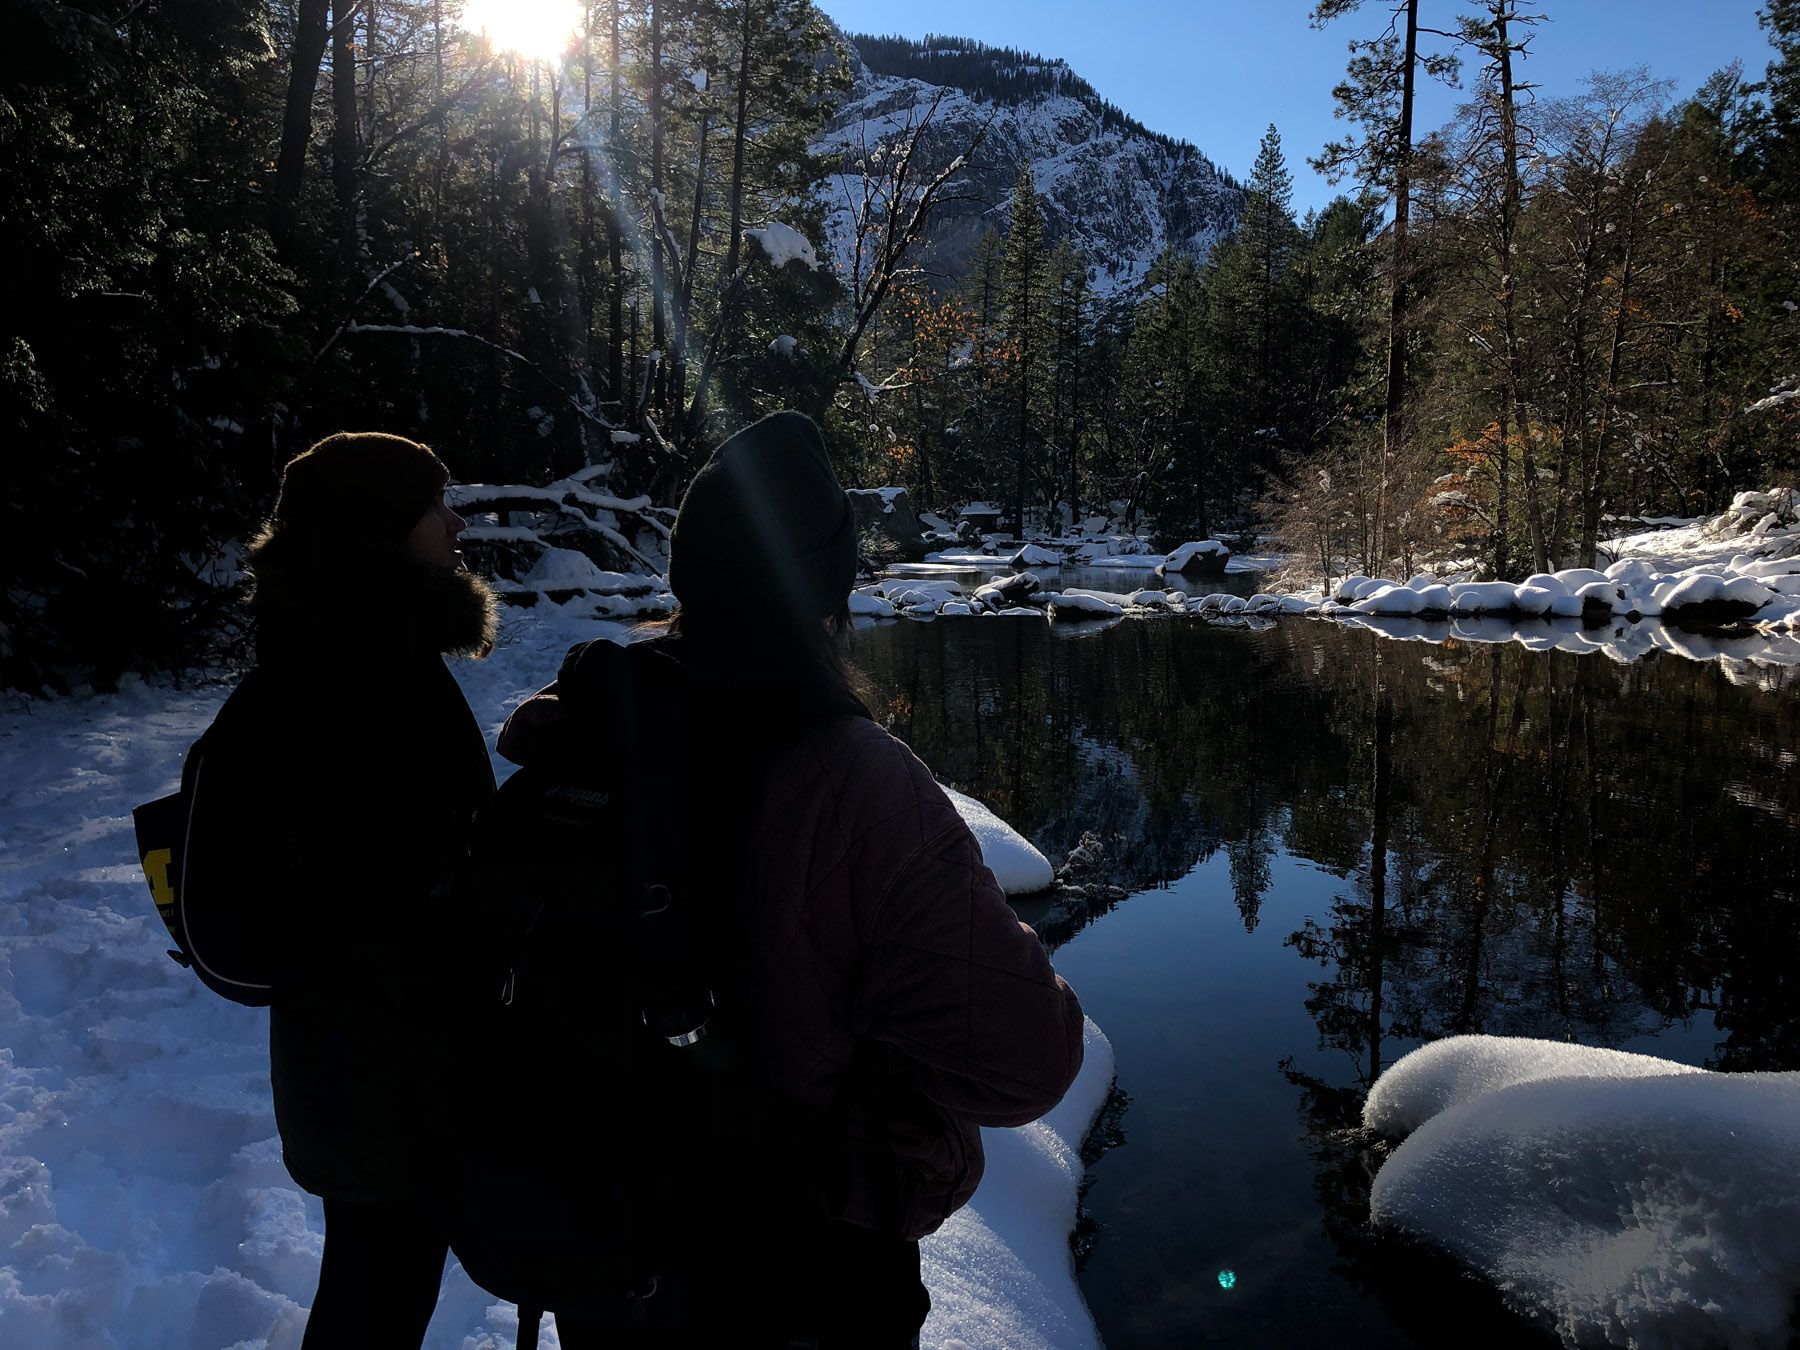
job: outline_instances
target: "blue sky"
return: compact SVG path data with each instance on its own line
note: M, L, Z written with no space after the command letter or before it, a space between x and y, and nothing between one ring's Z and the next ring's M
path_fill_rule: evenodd
M1387 11L1377 0L1320 32L1308 27L1309 0L1102 0L817 0L847 30L922 36L931 31L1063 57L1103 95L1155 130L1190 140L1237 177L1247 177L1266 125L1276 123L1295 182L1294 204L1298 213L1329 200L1334 191L1304 162L1345 124L1334 121L1330 89L1342 77L1350 37L1373 35ZM1741 59L1748 78L1759 78L1774 52L1755 19L1760 0L1544 0L1537 10L1548 17L1538 26L1520 77L1540 84L1539 98L1574 94L1589 72L1646 65L1658 76L1674 79L1677 98L1691 93L1715 70ZM1423 93L1418 118L1422 130L1446 121L1460 95L1438 88ZM1473 5L1423 0L1420 23L1449 30L1454 14Z

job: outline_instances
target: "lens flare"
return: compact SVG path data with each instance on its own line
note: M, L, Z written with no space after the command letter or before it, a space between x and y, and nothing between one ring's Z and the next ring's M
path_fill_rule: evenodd
M529 60L555 63L561 60L582 25L582 7L579 0L467 0L457 24L467 31L485 36L496 51L511 51Z

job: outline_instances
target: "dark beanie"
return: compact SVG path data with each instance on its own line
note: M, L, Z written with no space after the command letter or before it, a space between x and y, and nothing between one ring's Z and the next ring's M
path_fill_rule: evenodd
M771 602L783 618L810 622L839 613L855 583L857 560L854 510L835 476L818 427L803 414L779 411L745 428L721 445L689 486L671 535L668 585L686 610L716 613L741 602L752 613Z
M326 437L286 464L273 522L297 533L320 537L377 541L402 540L433 505L449 480L449 472L430 448L402 437L380 433L346 432Z

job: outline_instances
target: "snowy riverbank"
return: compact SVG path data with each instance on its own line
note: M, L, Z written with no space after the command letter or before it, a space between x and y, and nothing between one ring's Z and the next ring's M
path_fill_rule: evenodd
M1038 618L1089 632L1127 619L1174 616L1233 626L1257 626L1295 615L1329 620L1398 640L1428 642L1517 643L1529 649L1598 655L1626 665L1657 651L1698 661L1719 661L1731 678L1785 683L1787 671L1800 667L1800 492L1740 493L1731 509L1714 518L1687 520L1605 541L1604 552L1613 560L1603 569L1565 569L1516 582L1472 582L1467 572L1414 575L1407 580L1351 575L1322 588L1292 593L1203 593L1205 579L1184 580L1170 570L1157 588L1117 589L1059 585L1057 571L1028 546L1013 557L947 551L856 591L851 608L863 621L889 619ZM1053 561L1090 570L1108 563L1146 570L1176 559L1126 553L1107 557L1058 557ZM1242 575L1276 560L1233 556L1227 571ZM969 587L949 573L979 568L988 578Z
M183 753L223 702L226 687L178 689L129 679L117 694L14 704L0 711L0 748L9 771L0 792L0 1308L0 1346L55 1350L132 1346L133 1350L291 1350L299 1344L323 1241L320 1205L295 1187L281 1166L269 1097L266 1013L220 1001L172 963L136 862L129 809L174 787ZM1090 1022L1087 1063L1067 1100L1046 1120L1017 1131L988 1131L990 1170L973 1204L925 1247L935 1304L925 1344L942 1348L1005 1345L1058 1350L1099 1344L1076 1282L1067 1239L1075 1217L1080 1142L1112 1082L1110 1046ZM500 647L489 661L452 665L491 742L510 707L552 677L570 642L623 629L548 607L507 613ZM517 1319L451 1265L427 1343L436 1350L493 1350L511 1346ZM990 816L984 843L1002 869L1028 879L1039 872L1027 845ZM471 1067L470 1110L513 1089L485 1078ZM341 755L345 773L355 771L348 747L323 748Z

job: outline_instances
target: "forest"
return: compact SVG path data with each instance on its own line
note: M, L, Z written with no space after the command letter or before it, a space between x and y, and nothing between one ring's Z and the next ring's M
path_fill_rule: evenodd
M592 544L603 567L653 569L668 507L723 437L765 411L796 406L821 420L846 483L906 486L918 506L949 512L976 497L1001 502L1014 529L1123 528L1161 541L1263 531L1310 573L1408 571L1423 557L1510 579L1563 562L1592 563L1613 519L1716 511L1738 489L1793 481L1800 403L1800 0L1768 0L1759 13L1776 59L1678 92L1645 70L1595 74L1574 97L1539 97L1529 73L1545 10L1525 0L1321 0L1311 15L1353 47L1337 96L1347 135L1311 156L1344 194L1297 219L1282 137L1272 123L1247 182L1237 233L1205 257L1165 254L1139 291L1098 294L1091 260L1046 227L1029 163L962 276L917 266L935 204L957 191L961 160L928 138L929 103L863 155L825 154L821 135L865 68L952 81L997 101L1093 92L1061 63L942 39L847 39L810 0L587 0L571 42L535 56L498 48L462 23L458 0L10 0L10 40L0 52L0 245L7 255L0 405L10 444L0 588L0 684L31 689L189 665L233 635L237 545L267 508L283 462L318 436L351 425L428 441L466 482L543 484L581 473L617 519L616 542ZM1453 81L1462 101L1448 126L1415 128L1413 99L1425 80Z

